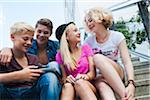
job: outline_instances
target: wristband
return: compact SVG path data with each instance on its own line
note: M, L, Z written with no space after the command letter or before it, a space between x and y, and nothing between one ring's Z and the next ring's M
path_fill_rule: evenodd
M134 80L128 80L128 85L131 84L136 88Z

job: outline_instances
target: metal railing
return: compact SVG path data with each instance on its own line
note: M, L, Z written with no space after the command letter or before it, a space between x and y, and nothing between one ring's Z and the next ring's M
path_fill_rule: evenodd
M127 0L127 1L119 3L108 8L112 11L116 11L127 7L135 5L139 2L143 0Z
M112 12L115 11L123 9L134 5L137 5L139 9L140 15L142 19L143 24L145 28L145 30L147 34L148 38L147 36L148 40L148 41L150 45L150 25L149 21L150 23L149 19L149 15L148 6L150 5L150 1L148 0L127 0L127 1L114 5L109 8Z
M135 51L129 50L130 53L134 55L144 59L150 61L150 56L140 53Z

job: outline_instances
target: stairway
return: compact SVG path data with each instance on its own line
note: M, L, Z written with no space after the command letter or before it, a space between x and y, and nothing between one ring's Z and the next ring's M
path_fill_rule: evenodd
M134 69L135 83L136 87L135 94L135 99L138 100L150 100L150 61L148 61L140 62L140 61L139 57L131 57L131 60L133 64ZM118 95L116 93L115 95L117 99L118 100L120 100ZM103 100L100 98L100 96L98 100Z
M140 62L138 57L135 57L131 59L134 67L134 71L135 79L136 87L135 96L136 100L150 100L150 61L148 61Z
M136 87L135 94L135 99L138 100L150 100L150 61L148 61L140 62L140 61L139 57L131 57L131 58L133 65L134 69L135 83ZM120 100L118 96L116 95L118 94L115 94L117 98L117 100Z

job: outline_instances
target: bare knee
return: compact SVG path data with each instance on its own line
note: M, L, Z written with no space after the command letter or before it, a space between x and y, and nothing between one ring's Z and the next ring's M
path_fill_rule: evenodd
M75 88L82 88L80 87L84 88L85 84L85 81L82 79L78 79L80 80L77 80L75 84Z
M96 100L96 96L95 96L94 92L87 81L82 79L81 79L77 81L76 82L74 86L76 91L76 93L81 99L82 100L88 100L86 99L91 100Z
M73 89L73 87L71 83L65 83L63 86L63 90L68 90Z
M65 93L67 95L69 92L74 91L74 88L71 83L66 83L63 85L62 92L63 96Z
M102 60L104 60L104 56L100 54L95 54L93 57L93 59L96 63L98 60L98 62Z
M93 60L96 67L100 67L101 65L101 68L103 64L104 66L107 62L108 64L108 62L105 56L100 54L97 54L93 56Z
M74 98L74 89L71 83L65 83L63 86L60 99L63 100L73 100Z
M84 81L86 80L81 79L77 81L76 82L74 86L75 90L79 92L82 91L86 91L87 89L91 89L88 83L89 82Z
M65 83L63 86L61 95L63 96L66 95L73 94L74 92L74 88L71 83Z

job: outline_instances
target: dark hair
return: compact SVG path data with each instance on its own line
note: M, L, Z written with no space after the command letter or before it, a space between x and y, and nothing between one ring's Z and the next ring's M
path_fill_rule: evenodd
M35 26L36 29L38 27L38 23L39 24L46 26L50 31L52 34L53 25L52 21L46 18L41 18L43 19L38 20Z

